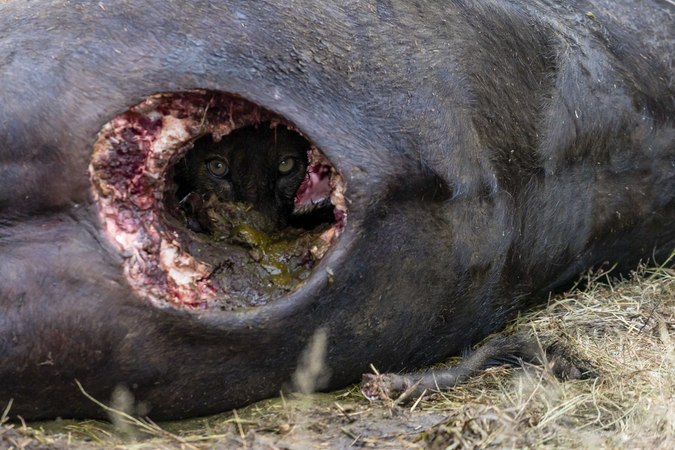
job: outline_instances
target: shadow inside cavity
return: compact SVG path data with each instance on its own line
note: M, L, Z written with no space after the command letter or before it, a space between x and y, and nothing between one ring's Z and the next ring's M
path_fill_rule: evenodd
M266 233L281 231L288 226L308 230L335 222L334 208L330 201L330 191L309 193L307 186L313 169L310 163L310 143L298 133L282 125L273 125L270 121L238 128L219 140L208 134L196 139L183 158L175 164L172 177L175 184L175 197L173 201L185 218L186 226L193 231L208 233L214 231L214 220L206 212L221 209L226 214L235 214L235 221L243 221Z
M169 170L164 210L169 212L167 223L181 234L185 249L192 255L214 267L211 278L221 294L215 302L217 307L228 310L246 306L260 306L297 288L310 274L332 243L336 224L336 208L331 202L331 190L328 180L332 166L328 166L324 157L300 134L284 125L267 122L241 126L219 139L210 134L203 135L188 144L184 155Z

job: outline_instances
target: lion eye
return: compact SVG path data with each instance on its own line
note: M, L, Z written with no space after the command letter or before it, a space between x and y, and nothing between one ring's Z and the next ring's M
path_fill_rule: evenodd
M294 157L287 157L282 160L279 164L278 169L281 174L288 174L295 166L295 162L296 162Z
M214 158L207 161L206 163L208 171L215 177L222 178L226 176L229 170L229 168L226 161L218 158Z

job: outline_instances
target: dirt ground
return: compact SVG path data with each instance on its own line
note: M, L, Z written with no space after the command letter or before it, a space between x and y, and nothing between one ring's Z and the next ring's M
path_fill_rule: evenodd
M539 365L517 368L497 367L489 369L463 386L439 393L431 393L404 403L393 400L370 402L362 396L357 385L338 392L282 397L261 402L240 410L195 420L155 424L150 421L110 414L112 423L97 421L60 421L25 424L5 422L0 431L0 448L35 449L58 448L181 449L256 448L268 449L375 448L617 448L675 449L675 270L662 268L644 270L627 280L608 279L603 273L586 275L591 287L575 289L552 299L547 307L528 313L511 325L510 330L530 330L544 342L561 342L576 356L590 364L598 376L587 380L560 381ZM445 365L457 364L454 358Z

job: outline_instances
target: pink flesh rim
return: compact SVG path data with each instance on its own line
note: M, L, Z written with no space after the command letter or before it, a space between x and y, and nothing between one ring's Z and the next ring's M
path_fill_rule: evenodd
M164 221L168 169L187 152L195 139L208 133L219 139L236 128L265 121L282 124L295 130L293 126L272 113L237 96L207 91L186 92L154 95L113 119L103 127L97 138L89 170L94 199L98 206L106 236L124 257L124 274L136 294L158 306L205 308L209 301L223 294L211 279L214 267L188 253L180 234ZM329 199L334 206L336 224L319 237L332 244L345 225L347 212L342 178L318 149L313 145L309 153L310 162L307 174L296 197L296 207Z

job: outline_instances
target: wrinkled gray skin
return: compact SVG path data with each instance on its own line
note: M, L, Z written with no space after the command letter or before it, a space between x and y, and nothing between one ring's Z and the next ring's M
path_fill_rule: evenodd
M327 364L332 374L327 389L353 382L372 363L381 370L412 369L456 353L501 327L515 313L541 300L588 268L608 260L630 269L641 259L663 259L675 246L675 157L672 90L673 8L666 2L594 2L426 1L302 2L196 1L98 2L16 1L0 5L0 403L15 399L11 412L29 418L102 416L104 412L78 392L76 378L93 397L108 400L115 385L125 385L156 419L213 413L274 395L288 382L312 334L321 326L328 331ZM322 150L346 178L350 210L345 233L302 289L267 306L236 313L199 313L156 308L133 295L121 272L121 258L103 237L92 199L87 169L96 133L106 121L152 94L196 88L236 93L287 118Z

